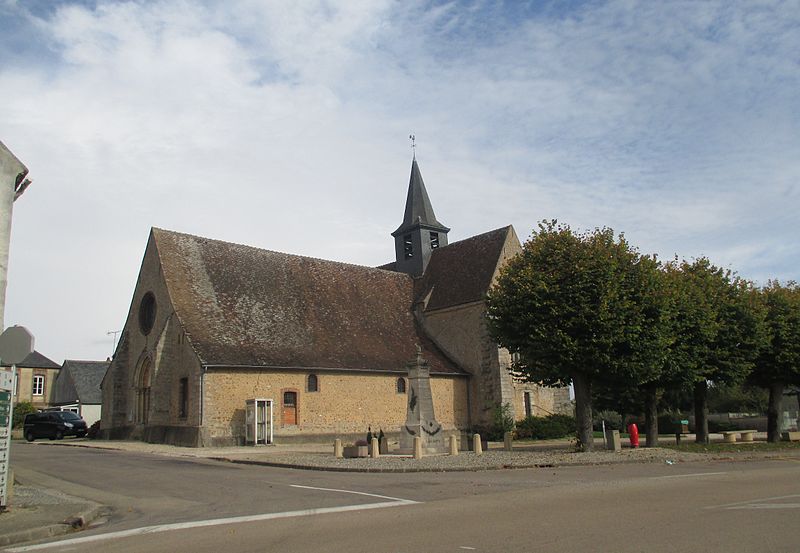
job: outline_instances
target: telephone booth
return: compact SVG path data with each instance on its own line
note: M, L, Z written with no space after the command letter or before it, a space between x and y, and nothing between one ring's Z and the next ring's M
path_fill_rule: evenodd
M248 445L264 445L273 443L273 399L250 399L246 400L245 423L246 423L245 440Z

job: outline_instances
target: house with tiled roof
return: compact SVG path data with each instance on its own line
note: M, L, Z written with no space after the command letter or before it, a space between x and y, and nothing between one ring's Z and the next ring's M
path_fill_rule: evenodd
M0 370L13 370L15 374L15 382L13 399L14 403L29 402L37 409L45 409L52 406L54 384L61 366L44 355L34 349L35 339L32 333L22 325L14 325L4 330L0 337Z
M235 445L245 442L255 399L264 402L275 441L304 440L365 434L368 426L393 434L405 422L407 364L415 359L418 346L430 369L435 416L446 432L454 433L489 424L496 406L509 404L516 417L558 411L569 403L567 391L514 382L508 370L510 356L490 340L485 323L485 297L504 262L522 248L513 228L509 226L449 244L447 227L437 221L416 160L413 161L403 222L394 232L395 261L376 268L287 254L155 228L151 230L129 312L113 359L102 383L103 405L101 435L112 438L131 438L193 446Z
M102 395L100 386L111 361L65 360L54 383L53 389L52 405L63 410L70 410L80 415L86 422L90 426L101 418Z

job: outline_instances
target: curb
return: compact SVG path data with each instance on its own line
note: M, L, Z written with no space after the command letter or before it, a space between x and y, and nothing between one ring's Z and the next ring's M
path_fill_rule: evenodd
M508 464L474 467L411 467L395 468L373 467L350 467L307 465L243 459L236 459L221 457L209 457L205 459L235 464L261 466L299 470L330 472L377 473L431 473L454 472L479 472L501 470L534 469L545 469L590 466L600 466L661 463L662 459L644 460L599 461L580 463L556 463ZM686 461L675 461L681 463Z
M88 507L74 516L67 519L63 522L40 527L33 529L20 530L15 532L11 532L0 536L0 547L5 547L21 543L46 539L86 529L88 525L102 515L107 513L107 508L101 504L90 502Z

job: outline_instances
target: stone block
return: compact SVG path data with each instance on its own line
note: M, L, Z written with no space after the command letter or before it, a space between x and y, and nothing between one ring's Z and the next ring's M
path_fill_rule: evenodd
M606 428L605 433L606 449L617 452L621 452L621 441L619 431L608 428Z
M784 441L788 441L792 442L796 441L800 441L800 431L788 431L782 433L782 440Z
M346 458L365 458L369 456L369 446L358 446L354 445L352 446L345 446L343 449L343 456Z

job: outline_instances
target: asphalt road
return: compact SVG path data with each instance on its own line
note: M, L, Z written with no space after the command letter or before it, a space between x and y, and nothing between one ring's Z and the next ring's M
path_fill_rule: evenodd
M800 506L800 463L796 460L606 466L454 473L375 474L302 471L107 451L15 443L11 462L22 479L108 504L114 512L106 524L38 549L15 548L22 550L108 552L306 552L517 551L698 552L800 552L796 527Z

